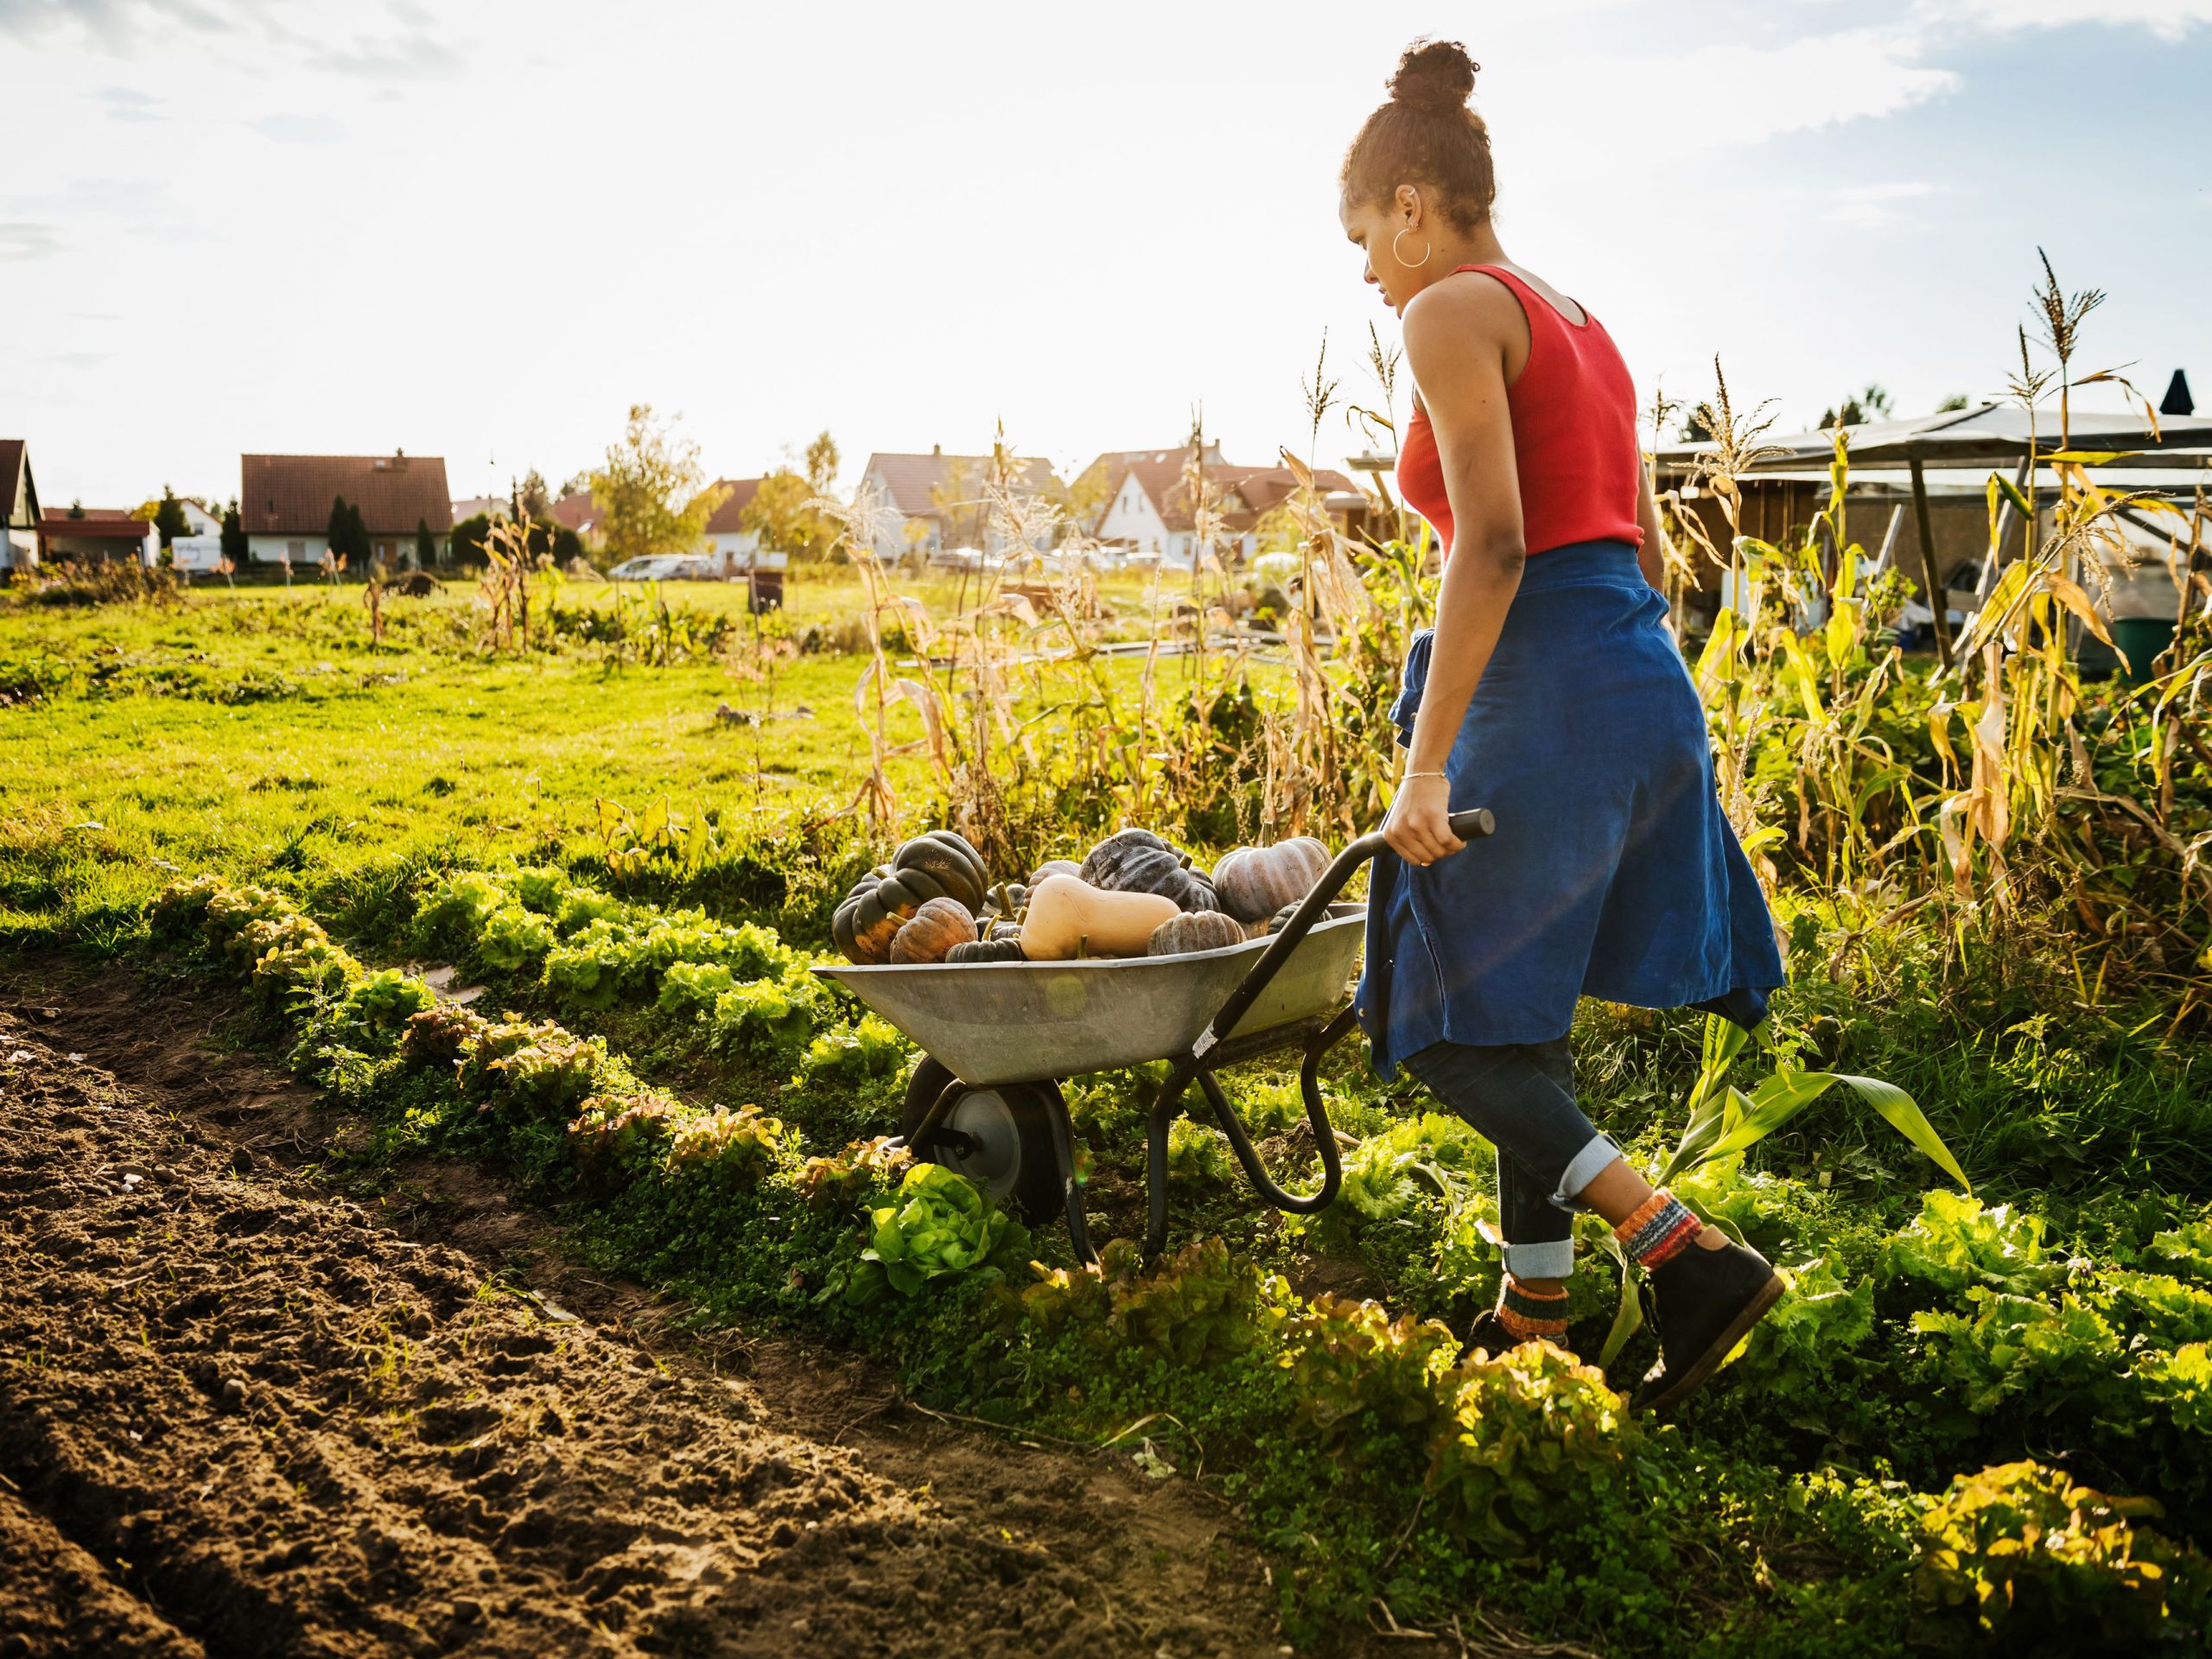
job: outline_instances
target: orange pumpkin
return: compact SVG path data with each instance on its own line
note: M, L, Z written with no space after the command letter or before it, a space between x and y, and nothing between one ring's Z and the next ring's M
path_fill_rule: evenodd
M912 918L898 929L889 949L889 961L899 965L942 962L954 945L973 942L978 938L974 920L963 903L950 898L934 898L919 906Z

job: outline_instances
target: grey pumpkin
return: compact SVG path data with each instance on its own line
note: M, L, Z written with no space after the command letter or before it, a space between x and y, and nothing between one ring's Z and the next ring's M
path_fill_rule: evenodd
M1025 962L1018 934L1009 933L954 944L944 958L951 964Z
M1242 921L1254 922L1267 918L1282 906L1300 900L1327 869L1332 858L1326 845L1316 838L1300 836L1264 848L1242 847L1224 855L1213 869L1211 880L1225 912Z
M1080 880L1103 891L1142 892L1168 898L1185 912L1217 912L1221 908L1212 883L1203 874L1192 869L1190 856L1147 830L1128 828L1114 834L1091 849L1080 868Z
M1158 957L1213 950L1244 943L1247 937L1243 925L1227 914L1211 910L1183 912L1161 923L1151 932L1147 954Z

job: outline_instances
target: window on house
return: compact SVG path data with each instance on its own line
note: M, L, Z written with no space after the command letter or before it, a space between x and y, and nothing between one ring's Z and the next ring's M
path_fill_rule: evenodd
M293 540L287 543L287 556L289 561L295 563L305 563L307 543L304 540Z

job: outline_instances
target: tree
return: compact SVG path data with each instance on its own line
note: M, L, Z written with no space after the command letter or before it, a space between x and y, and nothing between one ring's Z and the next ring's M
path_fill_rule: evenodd
M1891 395L1878 383L1869 383L1863 391L1845 399L1840 407L1825 410L1819 423L1820 429L1829 429L1837 425L1857 426L1876 417L1886 417L1892 412Z
M456 563L484 563L483 550L491 529L491 521L488 514L480 512L454 525L450 537L450 558Z
M524 516L540 524L550 518L550 503L544 479L536 467L527 471L514 496L514 509L518 518Z
M827 497L833 488L840 461L839 451L830 432L824 429L808 445L804 456L805 480L817 496Z
M1963 410L1969 407L1970 399L1967 393L1952 394L1936 404L1935 412L1942 413Z
M608 447L602 467L591 474L590 485L607 552L616 561L645 555L694 552L704 546L706 524L728 492L706 486L696 446L657 420L650 404L632 405L622 440Z
M132 511L130 517L153 525L158 532L160 548L168 550L176 536L188 534L191 527L181 502L166 482L160 499L148 500Z
M435 537L427 523L426 518L419 518L416 535L416 569L429 570L436 563L436 546Z
M327 528L326 541L330 552L353 568L366 570L373 550L359 507L340 496L335 497Z
M234 568L242 567L247 561L249 547L247 536L243 528L241 512L238 501L233 498L223 515L220 533L220 549L222 558Z
M819 493L809 480L789 467L780 467L766 475L739 515L741 529L755 535L765 550L803 556L827 547L835 536L820 514L808 505Z

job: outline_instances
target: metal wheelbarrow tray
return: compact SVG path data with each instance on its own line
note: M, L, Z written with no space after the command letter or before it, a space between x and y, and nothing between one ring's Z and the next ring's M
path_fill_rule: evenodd
M1066 1108L1058 1083L1067 1077L1163 1059L1173 1063L1150 1110L1147 1128L1148 1257L1164 1249L1166 1231L1166 1146L1169 1126L1195 1081L1254 1189L1278 1211L1311 1214L1332 1201L1342 1182L1340 1156L1319 1086L1319 1062L1355 1023L1346 993L1364 936L1364 906L1335 901L1353 873L1384 845L1379 833L1360 838L1340 853L1279 932L1236 945L1168 957L1037 963L820 966L814 971L840 984L926 1051L908 1088L901 1129L909 1149L971 1176L1001 1198L1014 1195L1033 1216L1063 1210L1077 1258L1092 1262ZM1303 1042L1300 1090L1325 1173L1314 1193L1293 1195L1272 1181L1216 1075L1217 1067ZM1491 833L1491 815L1478 808L1451 816L1453 833L1469 841Z

